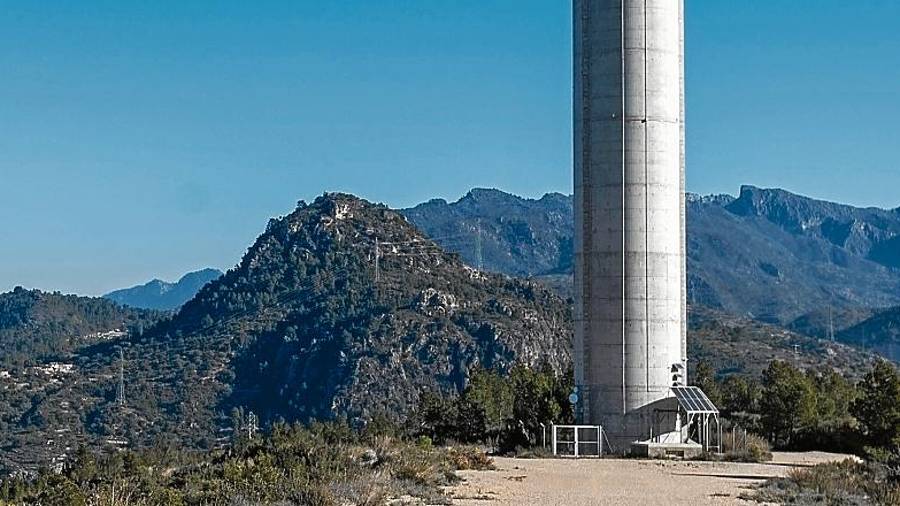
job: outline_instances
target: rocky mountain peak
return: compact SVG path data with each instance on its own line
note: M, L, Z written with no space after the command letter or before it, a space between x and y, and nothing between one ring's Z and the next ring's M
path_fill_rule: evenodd
M570 310L564 301L538 284L479 271L465 265L457 255L446 252L395 211L346 194L327 194L281 218L273 219L236 268L203 289L162 331L169 335L217 336L219 342L244 341L232 363L237 377L244 379L227 404L248 406L264 416L279 416L289 419L320 418L343 414L365 418L380 410L401 414L413 406L421 390L453 390L464 386L470 370L477 367L506 369L520 363L564 372L570 358Z
M895 212L876 208L860 208L804 197L779 189L762 189L751 186L744 186L738 199L726 207L731 213L744 217L765 219L791 234L821 239L852 254L892 268L900 267L900 223Z
M820 226L825 217L845 216L842 206L806 198L778 189L763 189L752 186L742 186L739 197L733 202L727 206L728 210L739 216L754 216L764 218L792 233L802 233L807 230Z
M686 200L688 205L710 205L722 207L728 206L736 200L734 196L726 194L702 195L691 193L686 193Z
M510 200L516 198L510 194L494 188L473 188L462 199L485 200Z

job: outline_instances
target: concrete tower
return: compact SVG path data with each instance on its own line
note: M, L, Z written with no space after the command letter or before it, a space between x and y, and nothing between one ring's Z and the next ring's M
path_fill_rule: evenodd
M576 382L581 390L579 412L583 423L602 424L613 445L620 450L632 442L677 429L675 420L667 420L668 427L658 427L659 408L670 406L670 387L686 374L686 309L684 166L684 0L574 0L575 50L575 176L576 214L575 330Z

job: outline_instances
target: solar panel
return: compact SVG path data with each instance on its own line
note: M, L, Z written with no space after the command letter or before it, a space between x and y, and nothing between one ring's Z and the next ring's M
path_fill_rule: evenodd
M690 387L672 387L672 391L682 408L689 413L713 413L718 414L719 412L713 403L699 387L692 386Z

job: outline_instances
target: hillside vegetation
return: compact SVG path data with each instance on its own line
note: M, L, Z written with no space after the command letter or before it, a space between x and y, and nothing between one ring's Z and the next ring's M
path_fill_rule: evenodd
M711 366L719 376L738 375L759 379L770 362L778 360L792 363L803 369L828 368L850 378L861 378L878 360L877 355L840 342L811 337L744 317L738 317L716 310L699 306L690 306L689 310L688 351L689 365L704 362Z
M356 428L382 419L393 423L419 419L421 435L437 441L467 437L509 448L534 442L539 423L570 419L566 398L571 387L572 306L539 283L476 270L426 237L398 213L346 194L326 194L310 204L302 202L289 215L272 220L235 268L206 286L176 314L151 326L130 325L133 331L116 337L78 341L62 356L31 355L34 364L0 378L0 422L3 466L10 470L30 470L69 458L79 446L105 450L149 448L161 444L204 452L226 447L251 416L262 429L281 421L290 423L345 418ZM788 359L805 368L831 367L852 378L861 376L872 362L872 356L837 343L823 342L760 323L698 307L693 309L689 340L692 364L706 359L719 376L740 375L757 379L771 360ZM456 421L469 420L462 431L433 418L419 418L426 412ZM515 387L503 386L509 376ZM118 394L122 376L124 396ZM535 417L522 419L532 409Z
M459 481L453 471L464 469L488 469L492 463L483 453L472 448L441 449L422 444L418 445L372 431L359 433L342 423L313 424L310 428L279 424L265 437L249 434L223 450L200 454L185 452L175 447L161 447L146 451L121 453L101 456L82 449L57 474L46 472L32 480L6 479L0 487L0 504L23 504L39 506L69 506L100 505L118 506L276 504L305 506L384 505L396 500L419 500L418 504L451 504L442 487Z
M418 405L421 391L456 394L465 388L473 368L506 371L519 364L563 375L570 365L571 315L567 303L539 284L476 271L429 241L397 213L348 195L328 194L309 204L301 203L293 213L271 221L237 267L205 287L172 318L142 332L80 348L52 376L36 371L27 377L8 377L0 401L6 404L6 460L9 467L32 467L37 460L65 455L78 445L144 447L165 441L187 448L211 449L227 442L234 427L232 412L237 408L254 413L262 427L279 420L304 422L346 416L357 426L383 413L398 420ZM123 406L116 402L120 369L124 369L126 398Z
M871 350L896 362L900 362L900 307L896 307L877 312L869 318L860 321L854 325L842 331L838 334L839 339L845 342L852 343L862 348Z
M10 292L0 295L0 359L0 368L21 367L71 352L80 347L107 339L120 337L130 330L139 333L163 316L158 313L127 308L106 300L17 288Z

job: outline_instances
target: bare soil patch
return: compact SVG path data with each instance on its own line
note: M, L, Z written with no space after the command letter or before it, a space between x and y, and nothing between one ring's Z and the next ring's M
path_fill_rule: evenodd
M690 505L720 505L749 504L738 497L768 479L785 476L789 469L826 462L845 460L848 456L822 453L775 453L772 463L760 464L712 462L651 461L610 459L596 460L566 460L558 459L534 460L501 458L495 459L497 470L487 472L467 471L458 473L466 481L451 490L454 504L465 506L525 506L564 505L568 506L685 504Z

